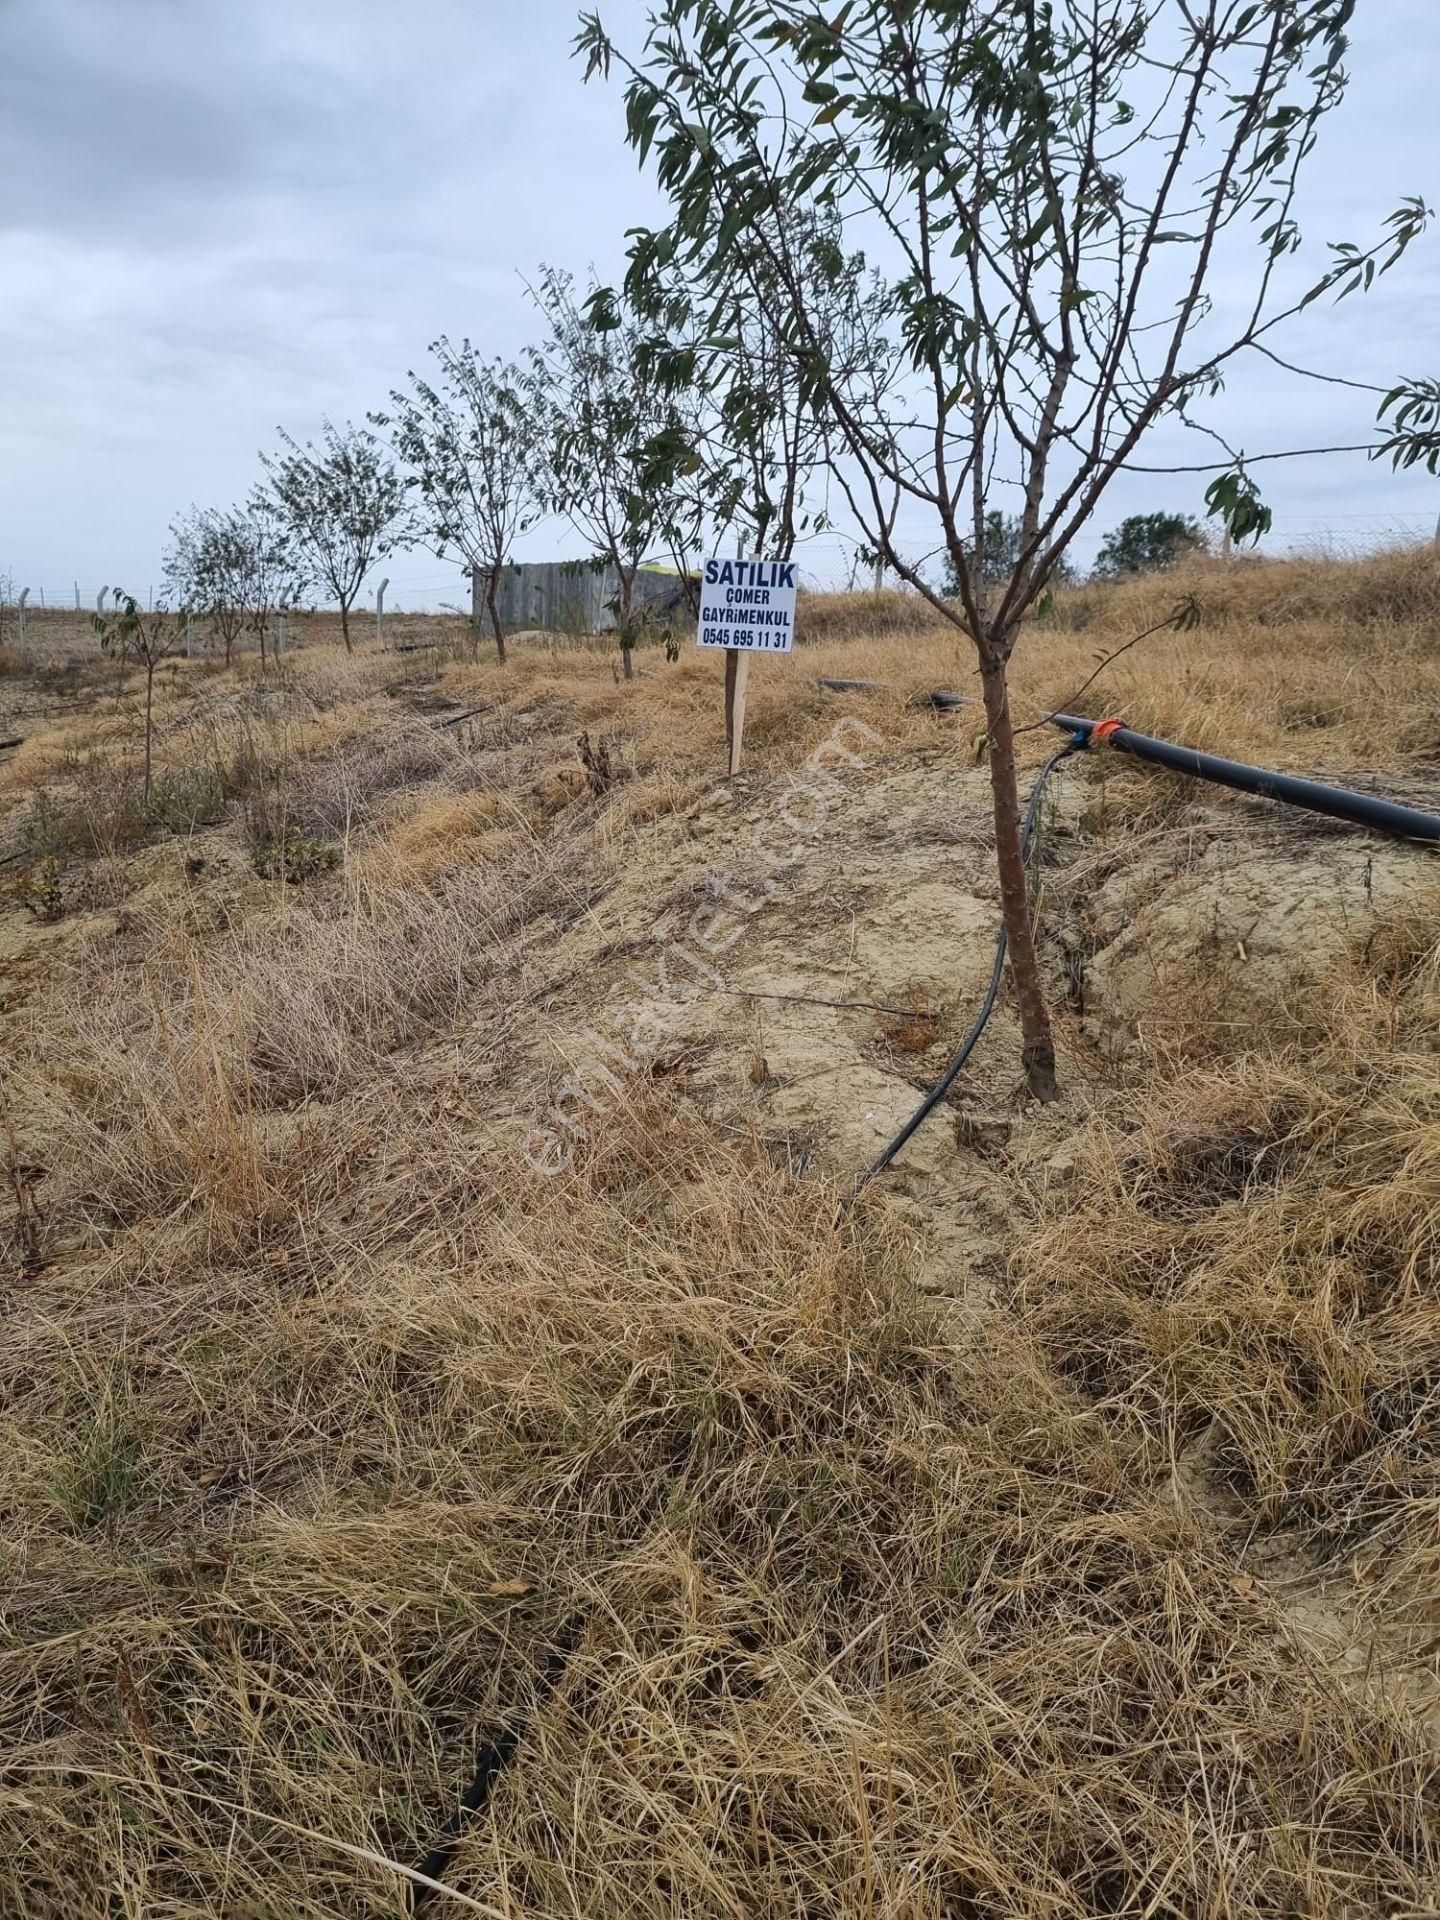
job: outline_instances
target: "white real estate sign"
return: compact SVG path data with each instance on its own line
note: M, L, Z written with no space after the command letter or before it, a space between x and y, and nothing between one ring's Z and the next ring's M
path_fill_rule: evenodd
M700 590L698 643L701 648L735 649L749 653L788 653L793 647L795 617L797 562L711 558L704 565Z

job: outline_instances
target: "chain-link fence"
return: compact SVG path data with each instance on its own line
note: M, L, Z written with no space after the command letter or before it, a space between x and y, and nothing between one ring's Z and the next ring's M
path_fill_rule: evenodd
M1437 522L1421 516L1355 513L1320 519L1279 515L1257 550L1267 558L1358 559L1384 548L1440 541ZM878 571L865 558L862 540L833 528L800 541L796 548L802 584L812 591L838 592L871 589L877 584L903 588L905 583L890 572ZM386 593L386 613L470 612L470 592L467 574L421 555L396 555ZM117 588L82 577L67 584L51 581L28 589L30 610L65 609L93 614L102 592L110 603ZM900 541L900 553L927 583L939 588L947 571L939 541L911 538ZM1083 529L1072 544L1069 557L1073 569L1082 576L1092 570L1109 527ZM0 567L0 600L12 607L26 583L20 574ZM143 588L128 582L124 589L152 605L164 587L146 582ZM366 604L373 606L373 587Z
M1387 548L1440 542L1440 529L1433 520L1417 516L1355 514L1324 520L1276 515L1271 531L1254 550L1271 559L1356 560ZM892 573L879 573L862 559L860 542L833 530L797 544L803 585L818 592L864 589L878 583L901 588L906 584ZM898 545L903 558L928 583L939 588L947 571L944 556L936 543L911 540ZM1083 530L1072 543L1067 557L1074 572L1082 576L1093 570L1109 527L1094 527ZM1210 530L1208 543L1219 552L1219 534Z

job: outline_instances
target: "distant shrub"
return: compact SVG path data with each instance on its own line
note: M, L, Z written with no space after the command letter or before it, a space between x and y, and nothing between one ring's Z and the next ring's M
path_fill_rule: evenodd
M40 861L32 873L21 883L18 893L20 903L39 920L46 923L58 922L64 911L64 899L60 883L60 864L54 856L48 856Z
M19 824L19 850L26 855L37 859L77 857L123 852L145 841L152 825L137 788L106 770L86 769L81 793L75 800L62 804L43 791L35 796Z
M159 776L153 781L149 813L158 824L173 833L191 833L198 826L212 824L221 819L226 801L222 775L214 767L182 768Z
M264 841L253 850L251 857L253 869L261 878L277 878L291 884L298 884L334 869L340 862L339 849L322 841L305 838L298 827L292 823L286 825L279 834Z
M1193 516L1161 511L1129 516L1102 541L1094 568L1097 577L1114 579L1169 568L1188 555L1204 550L1205 533Z

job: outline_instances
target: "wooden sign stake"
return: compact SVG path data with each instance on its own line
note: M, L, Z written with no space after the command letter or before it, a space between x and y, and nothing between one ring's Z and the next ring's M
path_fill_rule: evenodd
M726 650L725 679L725 712L727 755L727 778L733 779L738 772L741 758L749 661L748 651L732 648ZM744 542L738 547L737 558L744 559Z
M779 562L744 561L743 551L732 561L718 558L705 561L700 580L697 641L701 648L723 649L725 656L724 687L727 778L734 779L741 765L751 652L758 650L788 655L793 644L797 566L793 561ZM741 630L750 644L742 647L726 643Z
M727 648L725 663L725 712L728 777L733 778L738 772L741 758L750 655L748 651L736 648Z

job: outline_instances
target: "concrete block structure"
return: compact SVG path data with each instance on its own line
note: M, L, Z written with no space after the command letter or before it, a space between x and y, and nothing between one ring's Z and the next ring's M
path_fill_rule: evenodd
M505 633L534 630L580 635L612 632L617 625L618 575L613 564L599 566L589 561L562 561L543 563L512 563L501 570L497 603ZM673 612L688 618L693 605L695 575L687 577L673 569L645 566L635 576L632 605L637 613L647 608L659 615ZM472 625L488 627L487 573L476 568L472 572Z

